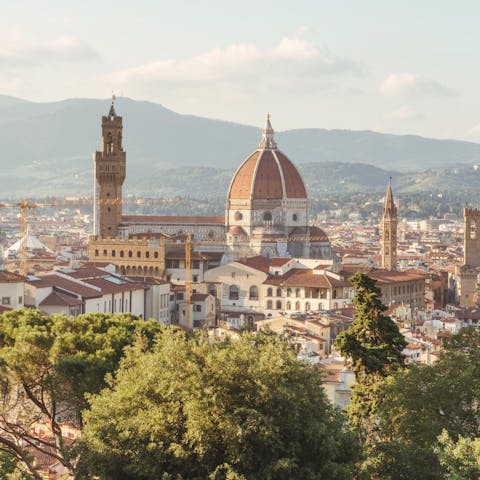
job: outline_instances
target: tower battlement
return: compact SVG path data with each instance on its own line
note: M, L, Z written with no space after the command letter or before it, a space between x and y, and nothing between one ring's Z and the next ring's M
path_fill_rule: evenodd
M474 208L464 208L463 212L464 214L464 218L469 217L476 218L480 218L480 209Z

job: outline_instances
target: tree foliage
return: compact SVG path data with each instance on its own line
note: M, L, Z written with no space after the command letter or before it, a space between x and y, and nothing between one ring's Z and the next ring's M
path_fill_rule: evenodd
M460 479L479 478L468 474L461 476L471 468L468 454L475 451L480 435L480 364L480 331L470 328L463 330L448 341L438 361L431 366L423 365L412 365L388 378L378 391L378 427L376 431L376 440L370 451L370 460L366 466L367 478L395 479L402 478L433 480L445 478ZM409 477L401 477L404 472L411 472Z
M397 326L389 317L383 314L386 308L381 301L381 291L376 285L376 281L361 273L357 273L349 280L355 288L355 295L353 300L357 313L351 327L337 337L335 344L337 349L345 356L351 359L353 368L357 375L357 379L372 374L377 374L384 377L404 364L404 358L402 351L405 347L406 343Z
M321 372L313 367L299 362L284 341L274 335L245 333L236 341L208 341L200 337L189 338L181 330L167 329L159 338L152 352L144 352L139 345L130 351L109 387L91 398L91 408L86 415L83 442L88 455L84 456L86 471L103 479L155 479L224 480L336 479L351 478L351 463L357 454L352 436L346 432L341 416L328 403L322 387Z
M18 460L21 467L36 479L40 478L37 470L32 461L32 453L48 453L72 473L75 469L75 456L71 443L66 442L62 432L60 418L71 420L81 427L82 423L82 410L87 407L85 393L98 393L105 385L105 375L116 370L126 346L133 344L139 336L150 342L160 327L157 322L139 320L129 315L86 314L75 318L62 315L43 316L37 311L25 309L4 313L0 318L0 448L9 452ZM49 439L39 436L34 427L39 424L46 425L50 433Z

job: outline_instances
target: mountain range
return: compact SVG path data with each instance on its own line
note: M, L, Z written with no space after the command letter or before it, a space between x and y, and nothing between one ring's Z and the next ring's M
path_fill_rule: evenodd
M320 196L323 190L345 192L383 190L389 175L395 179L397 191L420 191L460 189L480 190L480 174L476 166L480 163L480 145L472 142L432 139L411 135L402 136L365 131L310 129L295 129L276 133L276 138L280 149L285 152L300 169L312 196ZM127 152L127 177L125 190L136 195L187 196L224 195L234 171L246 156L256 148L261 135L261 128L177 113L158 104L118 97L115 107L124 124L124 147ZM3 197L79 194L91 193L93 180L92 153L99 148L101 133L101 116L107 113L110 105L108 100L84 99L70 99L57 102L38 103L0 95L0 186Z

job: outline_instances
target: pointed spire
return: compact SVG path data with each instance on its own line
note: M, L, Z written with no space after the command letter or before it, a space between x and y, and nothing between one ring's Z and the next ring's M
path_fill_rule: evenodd
M116 111L115 113L114 103L116 99L116 97L114 93L112 92L111 106L109 112L108 117L112 118L116 117Z
M264 149L276 149L277 145L274 139L274 131L271 124L270 119L270 114L267 114L266 123L262 134L262 138L259 145L259 148Z
M392 177L390 177L386 195L385 199L384 212L384 216L396 217L397 215L397 211L396 206L394 202L392 188Z

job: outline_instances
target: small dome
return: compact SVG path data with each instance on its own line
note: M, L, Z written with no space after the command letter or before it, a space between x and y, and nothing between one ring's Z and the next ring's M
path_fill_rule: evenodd
M267 117L267 124L263 131L262 139L258 149L245 160L234 175L228 194L228 199L262 199L307 198L305 185L298 171L291 161L278 149L273 136L274 132L271 126L269 117Z

